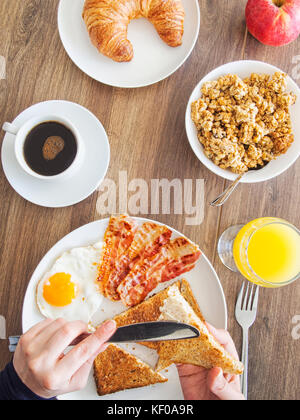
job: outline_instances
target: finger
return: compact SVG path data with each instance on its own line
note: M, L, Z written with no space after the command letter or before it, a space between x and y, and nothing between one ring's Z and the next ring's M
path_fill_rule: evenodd
M16 350L18 352L22 352L26 351L26 353L32 356L40 354L44 347L44 342L40 340L39 336L40 336L41 332L50 326L54 321L50 319L46 319L32 328L22 336Z
M228 331L224 330L217 329L207 322L206 323L207 327L217 340L224 348L229 354L237 360L239 360L239 356L236 349L235 345ZM228 374L224 374L225 378L228 382L230 382L234 379L235 375Z
M182 364L180 365L176 365L177 367L178 373L181 378L191 376L203 371L205 369L202 367L192 365Z
M91 335L71 350L58 364L57 368L59 373L63 376L70 378L96 353L101 351L101 348L113 334L116 329L116 323L113 321L108 321L98 328L95 333Z
M51 319L44 319L44 320L40 322L34 326L25 333L29 340L33 339L36 335L37 335L45 328L54 321Z
M244 400L243 394L236 389L231 383L228 383L223 374L222 369L218 368L214 368L209 371L207 379L207 383L209 390L221 400Z
M210 324L206 322L207 327L211 333L216 339L225 349L228 353L232 355L236 360L240 360L234 343L228 331L224 330L217 329Z
M72 377L69 384L69 392L77 391L78 390L83 389L86 385L94 362L96 358L99 354L99 350L97 352L93 354L91 358L76 372ZM104 351L105 351L109 344L105 344L100 348L100 353Z
M232 382L236 376L236 375L226 373L225 375L224 373L224 376L227 381L228 382Z
M49 334L47 343L47 347L49 354L49 358L56 361L69 345L79 336L84 333L87 333L88 329L88 324L81 321L73 321L71 322L66 322L57 328L52 330ZM51 326L50 325L49 330Z
M42 343L42 345L46 345L45 344L49 339L58 329L63 327L67 322L67 321L62 318L57 318L59 319L53 320L53 319L46 325L36 334L35 338L38 339L39 343Z

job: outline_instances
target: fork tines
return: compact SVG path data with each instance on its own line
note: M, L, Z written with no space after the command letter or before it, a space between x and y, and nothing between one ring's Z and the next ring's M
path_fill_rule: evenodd
M245 284L244 282L239 293L237 301L237 306L242 310L249 311L256 310L258 302L259 286L252 284L250 289L250 285L248 281L247 285L246 290L244 295ZM250 295L249 292L249 288L250 290ZM254 292L254 296L253 298L253 294Z

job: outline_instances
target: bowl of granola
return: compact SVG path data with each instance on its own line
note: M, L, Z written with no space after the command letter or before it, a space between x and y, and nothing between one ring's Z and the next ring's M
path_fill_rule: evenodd
M189 100L186 112L186 130L188 139L193 150L197 157L206 167L216 174L228 180L235 180L239 174L245 174L240 182L249 183L266 181L283 173L295 162L300 155L300 90L296 83L286 74L275 66L263 62L243 60L226 64L214 70L204 77L195 88Z

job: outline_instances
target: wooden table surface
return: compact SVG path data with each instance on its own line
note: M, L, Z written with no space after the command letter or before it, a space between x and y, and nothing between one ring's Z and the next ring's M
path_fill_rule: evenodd
M286 47L276 48L264 46L247 33L244 15L246 0L200 0L201 14L201 27L199 39L189 60L171 77L153 86L129 90L110 87L97 82L85 75L72 62L62 47L57 28L57 0L1 0L0 54L6 58L6 80L0 80L0 122L11 121L22 111L33 104L46 100L61 99L72 101L87 107L99 118L107 131L111 146L111 163L107 177L118 183L119 171L127 171L128 179L142 178L150 185L151 179L205 179L205 217L201 226L186 226L185 215L175 215L172 207L170 215L151 215L150 204L147 216L174 227L199 244L216 269L224 289L228 307L228 327L240 351L241 348L241 330L234 318L234 306L241 283L241 276L230 272L222 265L216 253L217 239L229 225L246 222L261 216L283 217L300 228L300 161L280 177L265 183L240 186L227 204L219 209L210 207L208 203L222 192L227 183L207 170L196 158L187 141L184 122L186 104L194 87L205 74L223 63L241 59L261 60L276 65L300 81L300 72L296 66L300 61L300 38ZM28 282L37 264L47 251L63 236L82 225L100 218L96 208L98 191L83 202L69 208L55 209L42 208L25 201L11 187L0 169L0 243L0 314L7 320L7 335L20 334L22 305ZM249 399L299 399L300 395L300 341L292 336L294 317L300 314L300 288L297 282L287 287L276 290L261 290L257 320L250 332ZM11 359L5 339L0 344L0 370Z

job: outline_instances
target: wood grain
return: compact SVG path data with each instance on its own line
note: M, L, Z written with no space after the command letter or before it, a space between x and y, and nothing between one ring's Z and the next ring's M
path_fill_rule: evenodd
M216 67L227 62L244 58L262 60L277 65L290 74L294 68L293 57L299 54L300 39L284 48L271 48L261 45L247 33L244 18L245 0L200 0L201 14L201 29L199 39L189 60L171 77L155 85L145 88L128 90L109 87L93 80L81 72L71 61L63 49L58 33L56 19L58 0L1 0L0 52L7 60L7 80L0 80L0 108L1 122L13 120L21 111L37 102L53 99L62 99L76 102L88 108L100 119L108 133L111 145L111 163L107 177L118 182L120 171L127 171L128 180L142 178L150 185L152 179L205 179L205 219L201 226L186 226L184 215L151 215L150 203L147 213L140 215L154 218L179 230L198 243L214 264L220 277L227 299L229 318L229 328L239 349L241 345L241 331L234 319L234 307L236 296L241 284L241 278L227 271L221 264L216 254L217 239L225 228L233 224L247 221L260 216L281 216L300 227L300 215L297 207L300 195L300 162L280 177L264 184L240 186L231 199L222 209L209 208L208 203L224 189L226 182L206 170L195 157L187 142L184 121L186 104L194 87L203 76ZM41 258L59 239L79 226L99 218L96 207L98 191L83 202L69 208L53 210L39 207L29 203L15 193L8 183L1 168L0 177L1 265L0 286L0 314L6 317L8 335L21 333L21 315L23 299L30 277ZM251 332L249 394L250 399L299 399L299 341L291 339L292 317L299 312L300 285L296 283L281 290L262 290L257 321ZM0 342L0 370L10 359L6 340ZM3 132L0 138L2 144Z

